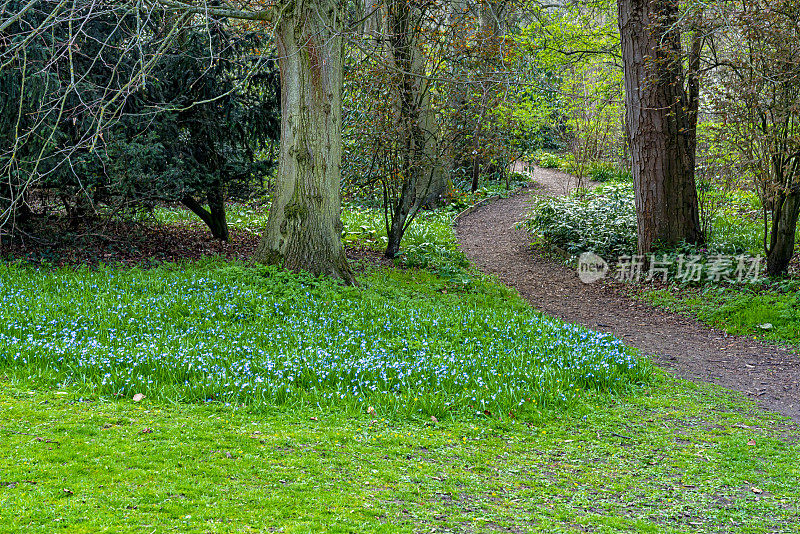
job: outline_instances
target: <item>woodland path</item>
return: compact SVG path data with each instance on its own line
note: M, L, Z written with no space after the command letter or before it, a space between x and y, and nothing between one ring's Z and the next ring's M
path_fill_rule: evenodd
M456 236L468 258L483 272L496 275L502 282L514 288L535 308L547 314L600 331L612 333L651 357L654 363L682 378L713 383L745 393L763 408L800 421L800 355L789 350L757 341L747 337L730 335L686 317L659 309L626 296L610 280L589 284L582 283L574 270L533 250L527 233L514 227L529 210L532 195L564 195L574 184L574 177L548 169L536 168L533 174L534 184L517 195L485 204L460 217L455 226Z

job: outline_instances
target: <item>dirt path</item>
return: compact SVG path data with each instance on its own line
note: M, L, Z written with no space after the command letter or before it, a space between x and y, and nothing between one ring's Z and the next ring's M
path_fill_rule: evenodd
M569 189L571 177L559 172L537 168L534 174L535 185L521 194L484 205L461 217L455 227L457 237L469 259L482 271L496 275L505 283L515 288L537 309L571 323L580 323L596 330L613 333L652 358L660 366L683 378L710 382L743 392L758 402L763 408L774 411L800 422L800 357L782 348L768 345L746 337L732 336L676 314L663 311L625 296L608 283L582 284L574 270L531 251L525 231L513 229L528 211L531 195L561 195Z

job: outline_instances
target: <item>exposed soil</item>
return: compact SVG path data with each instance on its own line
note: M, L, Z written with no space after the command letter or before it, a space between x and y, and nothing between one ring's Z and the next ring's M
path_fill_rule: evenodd
M733 336L683 316L662 310L624 295L617 283L607 280L591 284L582 283L574 270L532 248L529 237L524 230L515 229L515 224L527 214L532 195L562 195L574 186L575 178L554 170L535 168L533 186L512 197L485 204L460 217L456 225L456 235L469 259L484 272L497 275L502 282L513 287L538 310L571 323L579 323L596 330L612 333L651 357L655 363L682 378L713 383L739 391L756 400L761 407L800 421L800 355L782 347L772 346L747 337Z

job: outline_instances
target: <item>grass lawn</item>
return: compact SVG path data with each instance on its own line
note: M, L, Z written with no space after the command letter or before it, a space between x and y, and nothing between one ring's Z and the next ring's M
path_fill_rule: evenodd
M676 312L694 317L701 321L724 330L732 334L752 336L766 341L800 347L800 306L798 302L799 292L796 280L789 284L795 288L779 289L773 283L771 288L757 288L718 286L710 285L698 287L687 287L673 286L668 288L652 289L645 286L637 287L633 295L653 304Z
M799 532L800 466L796 431L737 396L709 386L699 386L660 375L653 383L625 396L597 394L580 406L533 425L505 417L474 417L437 423L336 410L227 406L221 403L176 404L149 400L84 399L69 391L31 390L0 381L0 532L583 532Z

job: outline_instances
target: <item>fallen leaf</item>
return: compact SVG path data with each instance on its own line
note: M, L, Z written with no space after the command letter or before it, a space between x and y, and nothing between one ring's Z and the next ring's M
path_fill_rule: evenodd
M756 444L756 442L752 439L747 442L748 447L749 446L755 446Z
M72 490L65 488L61 490L63 491L63 492L69 495L73 495L74 494Z
M316 417L310 417L310 420L313 421L318 421L318 418Z
M142 435L143 434L150 434L154 431L151 428L147 427L141 430Z
M763 492L764 491L757 487L752 487L751 490L753 493L758 494L762 494Z
M133 396L133 401L135 402L139 402L145 398L144 394L138 393Z

